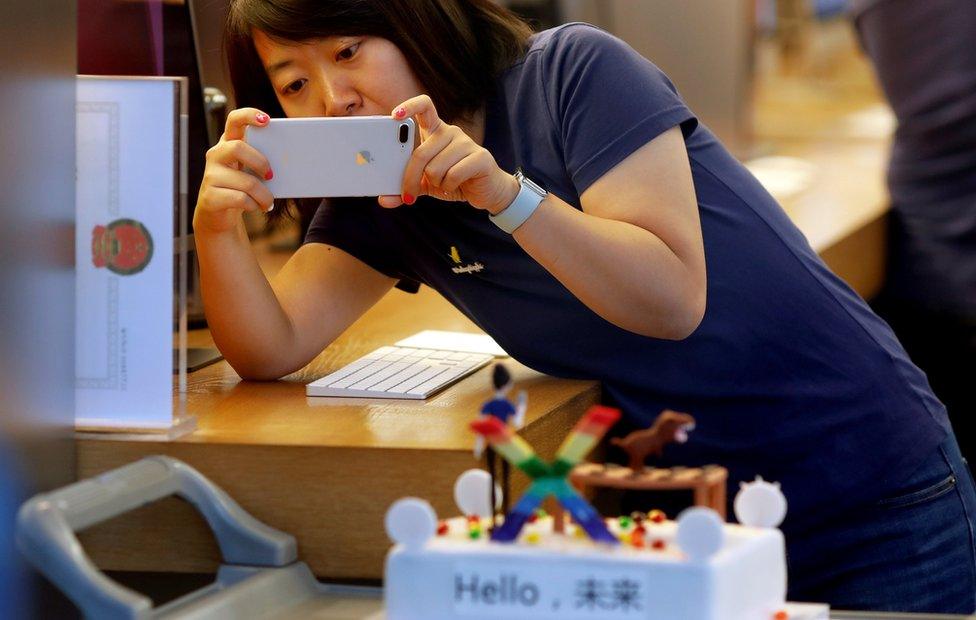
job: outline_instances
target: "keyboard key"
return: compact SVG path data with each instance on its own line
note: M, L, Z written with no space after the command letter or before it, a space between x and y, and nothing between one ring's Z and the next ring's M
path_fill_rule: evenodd
M414 395L421 395L425 397L431 393L450 383L452 379L463 375L473 369L470 367L456 367L445 369L437 375L407 391L407 394Z
M346 388L359 381L375 374L392 363L380 360L360 369L354 373L337 381L326 384L328 387L337 388Z
M365 367L370 364L375 363L375 360L369 359L360 359L325 376L316 381L316 383L329 384L333 383Z
M390 391L396 391L400 393L407 393L415 387L444 372L444 367L435 366L427 368L421 372L407 380L393 387Z
M423 371L425 367L419 367L411 365L389 378L370 387L370 391L379 392L387 392L391 389Z
M353 390L367 390L380 383L388 379L397 373L410 366L408 362L401 361L399 362L394 362L377 372L347 387Z
M397 361L403 359L409 355L409 351L401 349L395 349L397 350L390 351L384 354L380 359L387 361Z

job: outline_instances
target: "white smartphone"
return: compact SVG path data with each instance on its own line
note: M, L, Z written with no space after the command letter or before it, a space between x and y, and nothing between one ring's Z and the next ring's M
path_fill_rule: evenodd
M276 198L351 197L397 195L401 194L404 171L414 147L415 124L412 119L396 120L388 116L356 116L271 119L264 127L247 126L244 139L268 159L274 176L266 185Z

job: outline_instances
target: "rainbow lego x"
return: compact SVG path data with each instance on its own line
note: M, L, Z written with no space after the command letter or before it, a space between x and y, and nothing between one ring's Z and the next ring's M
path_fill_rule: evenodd
M600 514L568 483L567 475L597 443L620 416L620 410L603 406L592 406L560 446L554 461L547 463L537 456L532 448L508 426L493 416L485 416L471 423L471 428L485 438L499 455L523 471L532 479L532 484L505 518L504 523L493 530L490 539L501 542L513 542L534 511L547 496L552 494L594 541L618 544L617 538L609 532Z

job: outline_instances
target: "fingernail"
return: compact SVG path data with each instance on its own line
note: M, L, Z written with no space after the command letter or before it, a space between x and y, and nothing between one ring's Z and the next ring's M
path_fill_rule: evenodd
M402 194L402 199L405 204L411 205L415 202L416 198L413 196L409 194Z
M274 175L273 170L269 168L264 177L265 180L268 181L272 180Z
M274 208L274 203L272 202L270 206L267 208L266 212L271 212Z
M401 106L402 107L398 107L395 111L394 114L396 118L402 118L406 113L406 112L405 108Z
M255 118L257 122L262 124L267 122L269 121L269 117L266 113L260 112L256 114Z

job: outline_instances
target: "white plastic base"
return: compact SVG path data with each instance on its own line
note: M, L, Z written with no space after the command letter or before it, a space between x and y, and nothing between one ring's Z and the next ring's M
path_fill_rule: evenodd
M428 540L423 546L412 550L398 544L387 557L385 587L386 613L389 620L417 620L462 618L469 620L530 619L611 619L620 618L674 620L772 620L778 612L785 611L786 573L783 535L778 530L725 525L721 550L703 561L689 560L675 542L676 523L648 524L645 547L599 545L576 535L571 524L567 535L553 534L550 521L532 524L514 544L493 543L483 538L469 540L467 523L462 519L451 519L449 534ZM663 542L663 549L652 549L652 541ZM790 615L791 620L822 617Z

